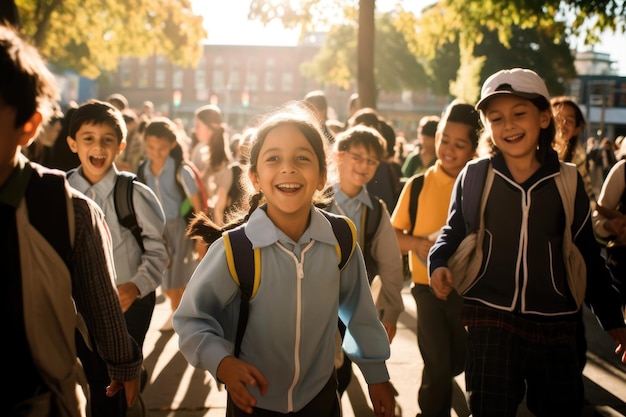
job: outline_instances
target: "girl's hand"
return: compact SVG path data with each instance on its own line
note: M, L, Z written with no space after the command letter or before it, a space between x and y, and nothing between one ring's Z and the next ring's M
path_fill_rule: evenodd
M247 385L258 387L262 396L267 393L268 382L258 369L252 365L233 356L228 356L222 360L217 370L217 376L220 381L224 383L233 402L238 408L251 415L256 404L256 400L248 390Z
M434 270L430 278L430 286L434 293L438 298L442 300L446 300L453 288L452 283L452 275L450 270L446 267L440 267Z
M372 384L368 386L371 401L374 409L374 413L376 417L394 417L395 413L395 404L394 391L389 381L376 384Z

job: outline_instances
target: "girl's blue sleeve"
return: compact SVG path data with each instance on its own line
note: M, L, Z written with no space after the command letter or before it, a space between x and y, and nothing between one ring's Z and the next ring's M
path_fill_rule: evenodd
M190 364L197 368L206 369L217 379L217 367L225 357L233 354L232 334L226 334L225 329L236 328L236 320L239 306L238 287L228 271L223 241L222 237L210 246L207 253L194 272L185 290L180 304L173 317L173 327L179 337L179 347L181 352Z
M346 326L346 331L343 342L343 349L353 362L357 364L361 370L365 379L368 384L379 383L389 380L389 375L385 362L390 356L390 348L387 334L378 317L376 308L373 301L362 254L360 247L357 246L352 257L341 272L341 280L339 306L339 317Z

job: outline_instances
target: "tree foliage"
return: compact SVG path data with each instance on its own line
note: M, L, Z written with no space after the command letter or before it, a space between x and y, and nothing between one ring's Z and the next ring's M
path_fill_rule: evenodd
M22 34L32 42L49 62L61 69L71 69L83 75L96 78L102 71L114 70L122 56L145 57L157 54L167 56L172 63L183 66L194 66L202 55L202 40L206 38L206 33L202 26L202 17L194 15L189 0L16 0L20 18Z
M414 55L410 53L403 35L394 24L394 18L392 13L386 13L378 16L375 21L374 62L374 71L376 83L376 91L397 92L407 89L419 89L427 86L424 70ZM357 22L347 22L343 24L332 26L327 35L323 46L313 60L302 65L301 70L304 75L315 79L321 83L333 83L347 90L357 77L357 36L358 26Z
M626 31L626 0L442 0L426 8L419 17L399 7L394 16L394 25L405 37L400 48L406 46L422 66L425 75L422 79L438 94L451 93L466 100L476 100L480 84L491 71L514 65L533 67L545 77L552 92L557 92L557 84L575 75L568 45L575 38L581 37L591 44L598 41L600 32L611 30L621 33ZM317 79L344 84L349 77L354 75L354 62L357 62L356 76L359 86L359 94L363 96L361 89L374 96L377 88L390 88L392 92L397 86L385 84L387 73L381 66L395 62L388 56L380 57L379 49L389 49L391 45L380 41L386 38L385 29L376 28L376 40L371 42L376 48L358 44L356 57L350 32L356 29L357 39L374 28L363 24L359 17L359 25L353 26L344 23L332 30L327 39L328 43L312 64L305 67L309 74L318 74ZM354 0L252 0L249 18L264 21L279 20L288 28L301 27L303 31L322 22L329 22L354 15ZM381 77L375 83L365 82L361 70L367 69L361 59L371 60L368 50L375 50L376 78ZM373 6L375 0L361 1L359 5ZM396 75L397 81L403 80L401 76Z

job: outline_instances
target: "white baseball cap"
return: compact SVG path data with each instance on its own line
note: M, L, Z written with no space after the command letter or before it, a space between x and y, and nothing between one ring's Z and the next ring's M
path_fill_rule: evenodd
M484 107L488 100L498 95L510 94L527 99L532 99L542 97L549 103L550 97L544 81L537 73L529 69L517 68L500 70L487 78L482 87L481 94L481 98L475 108L479 110Z

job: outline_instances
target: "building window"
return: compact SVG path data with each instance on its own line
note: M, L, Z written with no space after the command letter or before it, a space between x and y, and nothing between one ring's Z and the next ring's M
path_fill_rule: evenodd
M155 76L155 88L162 89L166 88L166 72L167 62L164 56L161 55L156 57Z
M258 82L259 84L258 78L258 74L254 73L248 73L246 84L247 87L249 92L254 92L258 91Z
M139 61L139 70L138 87L141 88L147 88L149 85L149 76L148 63L146 58L141 58Z
M182 68L174 68L173 72L172 73L172 88L175 89L182 89L183 87L184 74Z
M197 89L204 90L207 88L206 69L206 59L203 55L200 60L196 68L195 73L195 83L194 87Z
M220 92L224 90L226 86L224 70L224 60L222 56L215 56L213 60L212 90L216 92Z
M282 74L281 87L281 91L286 93L293 92L294 86L294 80L293 73L289 72L285 72Z
M266 62L265 77L265 92L271 92L275 91L275 63L273 58L268 58Z
M231 65L228 81L228 86L231 91L237 91L241 89L240 74L239 66L238 62L233 62Z

